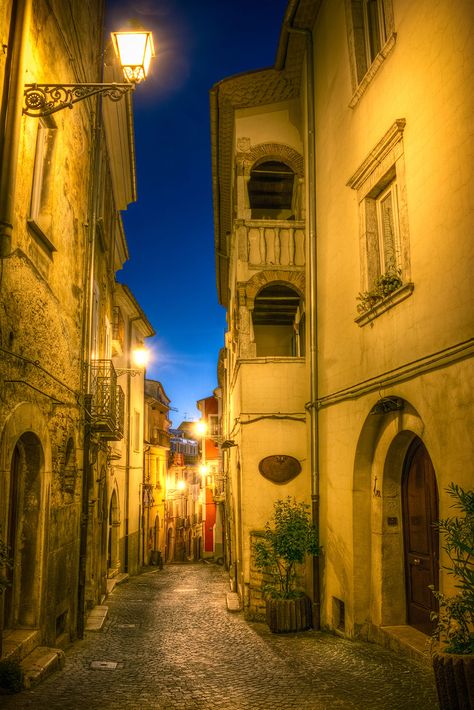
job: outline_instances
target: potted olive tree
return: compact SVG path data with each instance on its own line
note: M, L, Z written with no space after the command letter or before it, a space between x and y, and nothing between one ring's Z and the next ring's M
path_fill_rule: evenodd
M263 573L262 589L265 597L266 607L266 620L272 632L277 633L297 631L310 628L312 623L311 612L311 602L303 590L298 588L297 566L303 563L307 555L319 555L321 551L317 529L310 521L308 505L290 497L275 501L272 521L266 523L261 539L254 544L255 564Z
M432 612L431 619L437 622L433 637L435 644L433 648L433 665L441 710L453 710L474 708L474 490L467 491L452 482L446 490L455 502L451 505L461 513L439 521L436 525L444 539L443 548L447 554L449 562L444 568L455 580L454 586L456 593L450 596L431 588L439 604L439 612Z

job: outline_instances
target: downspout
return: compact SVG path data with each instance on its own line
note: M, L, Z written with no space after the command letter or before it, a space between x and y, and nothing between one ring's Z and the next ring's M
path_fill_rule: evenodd
M128 440L126 450L125 473L124 510L125 514L124 527L124 533L125 537L124 542L124 572L129 572L129 527L130 505L130 467L132 439L131 435L132 427L131 396L131 373L132 367L131 356L133 325L135 321L141 320L141 316L136 316L128 320L128 333L127 382L128 425Z
M32 0L19 0L12 3L12 11L5 74L1 113L1 128L2 132L0 150L0 258L6 258L11 252L11 245L17 168L22 116L22 108L24 89L25 63L26 48L31 16Z
M317 407L318 391L318 351L317 310L317 256L316 213L316 179L315 132L313 39L311 30L292 27L290 20L286 25L287 32L302 34L306 37L306 90L308 137L307 151L308 159L308 198L309 202L308 227L308 276L309 288L308 292L309 302L308 307L310 400L306 407L309 413L310 421L310 462L311 478L312 522L319 531L320 504L319 483L319 452ZM313 557L312 583L313 621L313 628L320 629L320 578L319 557Z

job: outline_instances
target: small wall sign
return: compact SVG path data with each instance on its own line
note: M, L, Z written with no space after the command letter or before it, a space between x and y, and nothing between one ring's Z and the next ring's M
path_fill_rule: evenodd
M271 455L262 459L259 464L259 471L264 478L278 484L286 483L296 477L301 471L301 464L296 458L286 455Z

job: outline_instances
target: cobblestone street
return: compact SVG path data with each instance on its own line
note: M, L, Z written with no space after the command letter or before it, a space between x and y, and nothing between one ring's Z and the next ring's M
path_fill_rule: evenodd
M140 575L117 587L107 600L110 614L102 632L90 633L66 651L66 666L37 687L16 695L0 697L0 706L5 709L62 710L150 709L158 710L314 710L340 708L357 710L431 710L438 707L431 671L374 645L349 642L333 636L312 631L291 635L272 635L264 624L246 622L241 614L226 611L225 595L228 588L222 568L209 564L169 566Z

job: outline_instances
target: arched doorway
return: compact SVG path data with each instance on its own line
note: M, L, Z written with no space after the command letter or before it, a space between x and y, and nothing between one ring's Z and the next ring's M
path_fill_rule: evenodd
M8 570L9 584L5 592L4 607L4 628L11 628L17 626L33 628L38 626L40 609L41 551L41 528L43 452L40 441L36 435L31 432L27 432L18 439L13 452L10 469L10 480L8 502L8 514L6 540L13 563L12 568Z
M432 632L433 624L430 620L430 614L437 609L437 602L429 587L433 584L435 589L439 589L438 576L439 539L437 531L433 524L438 520L438 497L435 473L429 454L421 439L415 437L406 454L403 470L402 494L406 599L407 623L428 635Z
M171 525L167 531L166 559L167 562L172 562L174 557L175 539L175 533L174 529Z
M119 545L119 532L120 524L118 500L116 491L113 490L109 506L108 521L108 560L107 564L108 568L108 577L111 577L118 573L120 568Z

